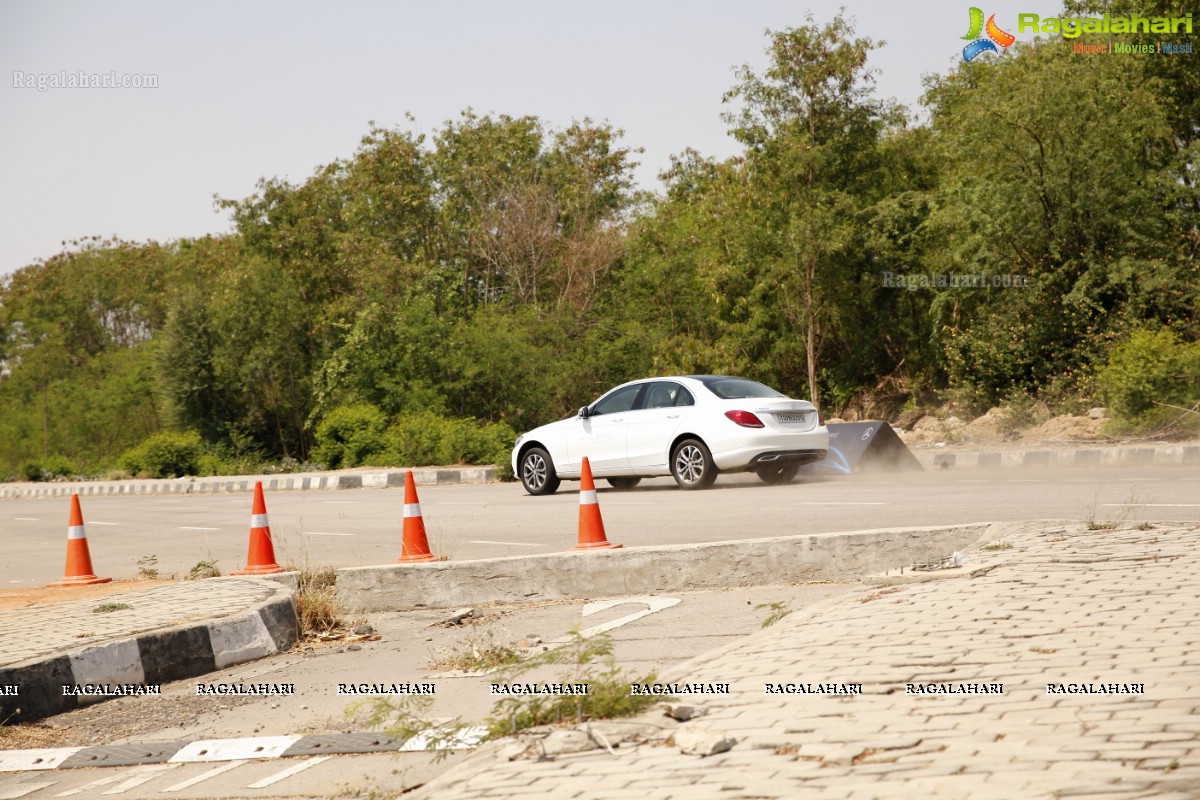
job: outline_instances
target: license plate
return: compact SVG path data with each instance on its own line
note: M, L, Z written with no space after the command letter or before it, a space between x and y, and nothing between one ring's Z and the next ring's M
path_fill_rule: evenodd
M806 421L806 415L803 413L780 413L776 415L778 420L783 423L802 423Z

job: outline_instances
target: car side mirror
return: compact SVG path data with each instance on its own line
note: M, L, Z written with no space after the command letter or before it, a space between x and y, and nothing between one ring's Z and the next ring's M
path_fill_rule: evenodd
M587 406L583 406L578 410L578 415L581 419L585 419L589 418L590 414L589 408Z

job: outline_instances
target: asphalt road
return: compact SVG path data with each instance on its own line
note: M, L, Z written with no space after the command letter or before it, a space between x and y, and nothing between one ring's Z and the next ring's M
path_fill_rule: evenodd
M723 476L710 491L678 491L670 479L647 480L633 491L619 492L602 487L599 496L609 540L632 547L894 527L1048 518L1109 520L1125 514L1135 521L1175 520L1200 522L1200 467L1098 468L1054 473L1012 469L989 473L977 470L924 472L910 475L869 475L795 482L785 486L766 486L750 475ZM249 494L83 498L83 509L94 568L99 575L120 579L138 576L140 560L164 574L185 574L201 561L214 561L225 574L245 564L251 498ZM564 551L575 546L577 531L577 483L566 483L556 496L529 498L518 483L424 487L419 498L433 551L457 560ZM392 488L345 491L278 492L266 498L278 563L285 566L356 566L392 563L400 554L403 493ZM0 500L0 588L35 586L62 577L69 503L62 499Z

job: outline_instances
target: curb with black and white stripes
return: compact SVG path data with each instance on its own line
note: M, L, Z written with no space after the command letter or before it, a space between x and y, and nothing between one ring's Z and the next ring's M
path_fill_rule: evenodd
M1150 447L1116 447L1064 450L1047 450L940 453L918 450L913 453L924 467L932 469L965 468L1060 467L1074 468L1104 466L1200 466L1200 446L1186 445L1161 445Z
M0 695L0 719L15 722L31 721L78 708L81 704L107 698L94 696L80 697L67 694L63 687L132 685L152 686L193 677L288 650L299 639L299 623L289 587L264 581L264 585L274 587L267 598L241 614L152 632L0 670L0 685L19 686L19 696Z
M265 491L316 491L373 488L402 488L405 483L405 470L341 474L270 476L227 478L190 478L167 480L139 480L96 482L26 483L0 484L0 499L18 498L65 497L75 494L86 496L166 495L173 494L219 494L252 492L256 482L261 481ZM413 470L415 482L420 486L495 482L499 474L495 467L486 466Z

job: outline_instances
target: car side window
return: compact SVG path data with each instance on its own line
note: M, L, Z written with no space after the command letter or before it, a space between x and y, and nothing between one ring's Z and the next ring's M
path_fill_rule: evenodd
M674 406L694 405L694 400L688 391L679 384L667 381L651 384L643 407L649 409L674 407Z
M608 395L596 403L591 412L591 416L596 416L623 412L631 410L643 385L639 384L620 389Z
M644 402L644 408L649 409L663 408L675 405L675 396L679 388L678 384L670 382L657 382L650 385L646 399Z

